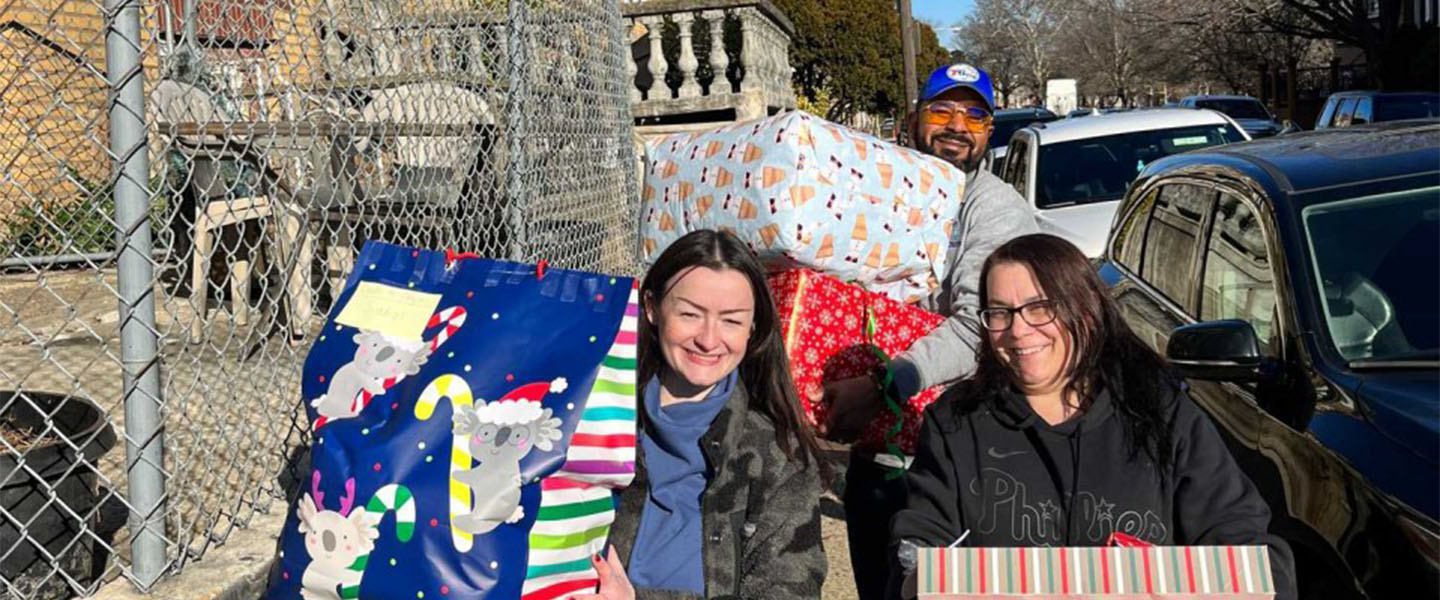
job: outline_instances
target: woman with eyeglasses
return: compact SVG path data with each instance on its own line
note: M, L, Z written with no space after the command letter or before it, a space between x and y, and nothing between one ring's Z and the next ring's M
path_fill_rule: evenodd
M1291 552L1284 540L1266 533L1271 513L1257 490L1233 460L1215 426L1187 395L1181 379L1128 328L1098 275L1078 248L1055 236L1034 233L1007 242L988 257L981 270L979 319L985 334L975 374L955 386L927 410L913 464L907 475L908 505L892 521L892 545L898 566L892 569L891 591L907 598L905 582L913 582L915 548L963 544L975 547L1104 546L1114 533L1125 534L1154 545L1268 545L1278 598L1292 598L1295 592Z

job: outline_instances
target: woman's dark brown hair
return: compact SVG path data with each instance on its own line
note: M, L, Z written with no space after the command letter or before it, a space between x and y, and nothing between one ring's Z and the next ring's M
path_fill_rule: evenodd
M1101 388L1110 388L1117 412L1123 415L1131 454L1143 451L1164 471L1170 464L1171 434L1163 408L1173 396L1180 382L1165 361L1136 335L1123 320L1116 303L1084 254L1067 240L1048 234L1030 234L1013 239L996 249L985 261L980 275L979 296L981 309L989 306L988 274L999 264L1019 264L1030 268L1044 296L1053 302L1058 327L1069 336L1069 351L1061 378L1067 378L1065 399L1073 392L1082 410L1087 409ZM980 346L973 382L992 394L1010 384L1010 372L987 342Z
M814 461L824 479L828 479L829 470L812 429L802 413L791 375L779 327L779 319L763 271L754 255L746 245L732 234L710 230L698 230L680 238L662 252L645 276L640 291L641 298L657 309L669 290L670 284L676 275L697 267L719 270L734 270L744 275L750 284L754 299L754 328L749 338L745 355L739 366L740 380L749 396L751 409L766 415L775 427L779 446L788 458L798 459L807 467ZM642 318L639 323L638 378L643 383L660 374L665 362L659 346L657 326Z

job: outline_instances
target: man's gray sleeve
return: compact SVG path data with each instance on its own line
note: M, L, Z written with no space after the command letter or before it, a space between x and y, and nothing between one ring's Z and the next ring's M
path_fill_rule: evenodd
M962 229L961 247L947 275L947 281L935 308L948 319L890 363L894 376L892 389L898 397L907 398L932 386L957 380L973 371L981 335L977 312L979 305L978 289L980 272L985 260L997 248L1013 238L1038 231L1035 221L1023 198L1009 186L986 172L975 183L985 187L966 199L958 224Z

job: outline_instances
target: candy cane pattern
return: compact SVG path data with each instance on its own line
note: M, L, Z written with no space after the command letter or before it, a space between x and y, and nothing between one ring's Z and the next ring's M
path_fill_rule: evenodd
M411 491L407 487L397 484L390 484L380 488L366 505L364 510L377 522L385 511L394 511L396 518L396 538L402 542L407 542L413 536L416 517L416 507ZM355 586L341 586L341 598L346 600L359 598L359 589L363 574L368 564L369 551L355 559L355 562L348 568L355 573Z
M425 387L415 407L415 417L422 421L428 420L433 414L437 404L444 398L449 398L454 407L472 407L474 402L472 391L464 379L456 374L446 374L438 377ZM453 476L457 471L469 469L473 462L466 438L462 433L455 433L453 437L450 470L452 476L449 482L450 497L449 501L451 521L459 515L469 514L472 510L470 487L455 480ZM473 544L473 535L452 526L452 540L456 549L462 553L469 551Z
M464 308L459 306L453 306L434 313L425 326L427 330L443 325L442 329L436 333L427 346L431 355L465 324L467 314ZM374 396L369 390L362 390L355 398L351 405L353 413L358 414L365 409ZM384 390L388 390L404 379L405 375L401 374L383 380L381 384ZM318 431L332 419L322 415L317 418L314 423L314 430Z

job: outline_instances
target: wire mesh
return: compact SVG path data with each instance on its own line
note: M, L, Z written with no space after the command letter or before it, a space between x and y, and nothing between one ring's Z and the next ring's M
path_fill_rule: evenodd
M283 510L284 475L306 439L298 397L301 363L365 240L460 250L572 268L634 274L636 204L627 47L616 0L10 0L0 5L0 390L0 567L5 593L19 598L65 597L125 576L142 589L197 558L259 511ZM132 480L148 472L162 483L153 504L131 497ZM159 409L155 428L139 426L147 406ZM126 84L142 84L143 102L127 101ZM147 523L159 546L135 545ZM126 29L127 9L140 26Z

